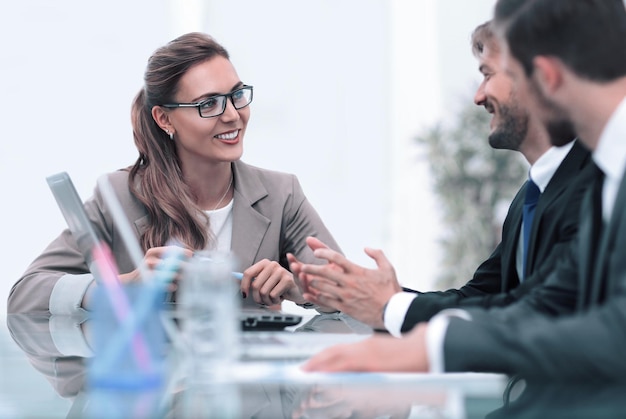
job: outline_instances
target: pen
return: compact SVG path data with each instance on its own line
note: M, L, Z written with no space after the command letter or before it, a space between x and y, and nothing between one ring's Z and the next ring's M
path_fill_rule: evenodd
M232 271L231 274L233 277L234 278L238 280L242 280L243 278L243 273L234 271ZM211 261L213 260L209 257L201 255L199 255L199 257L205 260Z

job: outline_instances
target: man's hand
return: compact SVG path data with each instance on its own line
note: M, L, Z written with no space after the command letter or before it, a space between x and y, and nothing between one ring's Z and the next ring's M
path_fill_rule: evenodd
M383 309L385 305L394 294L402 291L401 287L396 278L395 270L381 250L365 248L366 254L376 262L378 269L368 269L352 263L339 253L328 248L321 242L314 238L307 238L307 243L314 251L314 255L318 258L324 259L329 263L325 265L304 264L299 262L291 255L289 260L291 270L299 277L304 294L304 298L319 305L332 307L350 316L375 328L383 329Z
M307 298L312 296L307 284L307 276L302 270L303 263L298 260L293 254L289 253L288 252L287 257L290 265L290 269L294 276L294 280L303 294L303 296L307 302L317 304L318 308L317 310L321 312L326 312L328 313L338 311L339 309L333 306L326 305L315 300L310 300ZM314 251L317 249L328 248L328 246L318 239L314 237L307 237L306 242L309 247ZM330 268L337 269L339 270L340 268L329 265Z
M429 362L427 354L425 337L428 323L420 323L410 332L401 338L397 338L386 335L377 335L359 342L348 344L337 345L327 349L314 356L302 366L303 371L334 372L346 371L357 372L429 372Z

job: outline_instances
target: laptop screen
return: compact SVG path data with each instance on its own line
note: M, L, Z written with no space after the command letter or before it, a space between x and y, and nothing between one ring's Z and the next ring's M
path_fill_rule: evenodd
M86 261L90 264L93 260L92 251L100 240L84 209L83 204L71 179L65 171L57 174L47 177L46 180L66 221L70 230L83 254Z

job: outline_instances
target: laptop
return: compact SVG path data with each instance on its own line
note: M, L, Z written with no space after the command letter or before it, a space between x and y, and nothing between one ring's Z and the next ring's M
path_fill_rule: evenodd
M65 219L70 230L90 267L93 260L92 251L98 244L102 242L91 222L85 210L81 199L68 173L62 172L47 177L46 180ZM240 309L239 318L242 331L275 331L299 324L303 319L300 315L262 309ZM111 207L111 212L116 221L116 226L123 226L128 225L128 219L123 218L123 212L114 210L122 207L114 194L105 193L107 188L102 188L104 201ZM127 249L140 249L139 244L133 234L121 234ZM173 308L175 303L165 305ZM99 181L107 181L105 177Z
M49 187L68 225L69 229L77 243L79 248L88 264L91 265L92 261L92 250L100 241L99 237L92 225L84 208L81 199L70 178L66 172L62 172L45 178Z
M242 308L240 315L241 327L243 331L270 331L281 330L286 327L298 325L302 321L303 317L300 315L265 309Z

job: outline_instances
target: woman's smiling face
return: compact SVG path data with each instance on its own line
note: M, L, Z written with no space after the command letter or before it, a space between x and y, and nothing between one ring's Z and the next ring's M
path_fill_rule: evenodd
M199 160L213 163L230 162L238 160L243 152L243 139L250 114L250 107L246 106L240 109L235 109L232 100L228 96L224 113L218 116L207 118L200 117L197 107L168 109L167 113L173 130L179 158L183 166ZM193 66L181 77L173 102L180 103L196 103L204 100L211 96L230 93L244 86L230 61L222 56L217 56Z

